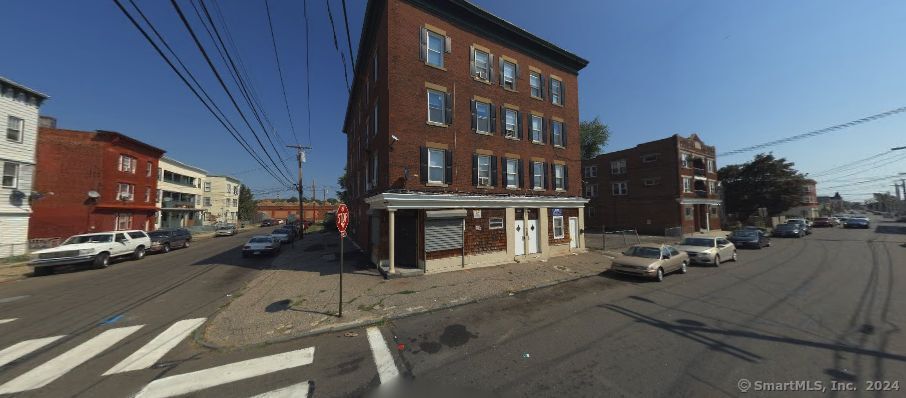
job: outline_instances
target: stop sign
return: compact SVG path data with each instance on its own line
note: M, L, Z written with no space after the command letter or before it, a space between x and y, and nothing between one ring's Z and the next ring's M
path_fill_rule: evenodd
M347 206L344 204L340 204L337 210L336 219L336 225L342 237L346 237L346 229L348 225L349 219L349 212Z

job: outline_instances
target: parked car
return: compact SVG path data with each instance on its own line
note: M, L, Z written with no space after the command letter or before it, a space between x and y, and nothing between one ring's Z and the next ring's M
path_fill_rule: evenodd
M743 230L750 231L758 231L764 234L768 234L768 228L761 227L755 226L745 226L741 229Z
M828 218L833 222L834 226L838 226L842 224L840 218L833 216Z
M896 222L906 222L906 215L900 215L896 220Z
M292 234L291 230L283 228L279 228L272 231L271 236L272 237L281 243L290 243L291 241Z
M280 242L272 236L264 235L257 235L259 236L254 236L246 242L242 249L242 256L246 257L263 254L268 255L274 255L280 252L281 246Z
M192 238L191 234L188 230L180 228L181 229L161 229L148 233L151 241L151 246L147 249L152 252L161 252L166 253L175 248L182 248L189 247Z
M266 219L261 222L260 226L263 227L273 226L276 225L276 221L271 219Z
M806 220L802 219L788 219L786 224L794 224L799 226L800 231L802 231L804 235L808 235L812 233L811 228Z
M726 238L738 248L751 247L759 249L771 246L770 239L765 233L759 230L743 230L734 231Z
M728 260L733 261L737 260L736 246L725 238L704 236L685 238L676 248L687 253L691 262L711 264L717 266L723 261Z
M146 249L151 246L151 238L143 231L135 230L96 233L77 235L70 237L59 246L33 252L30 264L34 269L34 275L45 275L53 272L54 266L90 263L97 268L108 268L111 258L124 257L128 256L135 260L139 260L144 257Z
M215 236L232 236L237 234L238 232L237 228L235 224L228 224L217 227L215 231Z
M689 261L688 255L669 245L649 244L637 244L624 251L623 255L613 260L611 270L616 272L652 278L658 281L662 281L665 274L677 271L686 274Z
M805 232L801 228L800 224L796 223L789 223L785 224L780 224L774 227L773 232L773 237L793 237L800 238L805 236Z
M812 227L818 228L825 227L834 227L835 225L832 219L825 217L820 217L815 219L812 223Z
M869 219L862 217L854 217L848 219L844 224L844 228L857 228L870 229L870 223Z

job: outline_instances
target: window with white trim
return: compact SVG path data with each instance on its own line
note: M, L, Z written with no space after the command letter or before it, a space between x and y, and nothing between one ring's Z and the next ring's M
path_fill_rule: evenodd
M530 95L535 98L542 98L541 77L540 73L536 72L530 72L529 76L530 90Z
M585 166L584 169L584 176L587 177L597 177L597 170L598 172L597 166Z
M115 230L128 230L132 229L132 218L133 218L131 213L117 213L115 217ZM122 235L121 233L116 235Z
M505 136L508 138L518 138L517 132L518 124L518 113L516 110L505 108L504 112L505 122Z
M531 115L531 136L532 142L539 143L543 142L543 120L541 116Z
M491 217L493 218L489 218L489 229L503 229L504 225L504 219L499 217Z
M152 176L153 166L152 162L151 161L147 161L146 164L146 177L150 177L149 178Z
M552 145L560 147L564 147L563 130L563 123L555 120L551 120L552 140L553 140Z
M206 192L210 192L211 190L211 182L204 182L204 191Z
M212 205L212 202L211 197L203 197L203 200L204 206L209 207L213 206Z
M644 163L650 163L655 162L659 159L659 154L655 153L651 154L646 154L641 156L641 161Z
M554 189L561 190L565 189L565 171L564 173L565 166L561 164L553 164L554 176Z
M555 216L552 218L553 228L553 234L555 239L561 239L565 237L564 225L564 221L563 216Z
M372 131L372 135L376 136L378 134L379 126L379 119L378 115L379 109L379 105L375 104L373 111L372 123L373 123Z
M120 155L119 160L118 170L122 172L126 172L134 174L136 173L137 161L134 157L126 155Z
M625 174L627 171L626 160L624 159L619 160L611 161L611 174L614 175Z
M5 188L17 188L18 184L18 178L20 166L18 163L12 162L3 162L2 187Z
M20 143L24 141L23 140L24 120L20 118L12 116L8 116L7 132L6 135L7 141Z
M709 193L711 194L715 194L717 193L715 181L708 181L708 185Z
M439 91L428 89L427 92L428 114L428 120L430 123L441 124L445 124L446 119L445 116L445 93Z
M706 161L707 167L707 172L712 173L710 172L714 172L715 168L715 161L712 159L707 159L707 163Z
M585 196L589 198L593 198L598 196L598 184L586 184L585 187Z
M559 105L563 105L562 92L562 82L554 78L551 78L551 100L553 104Z
M478 186L482 186L487 187L491 186L491 157L486 155L478 155L477 158L478 184Z
M685 215L685 219L688 220L693 220L694 218L693 206L685 206L684 209Z
M517 188L519 183L518 180L518 169L519 159L506 159L506 188Z
M430 65L440 68L444 68L444 57L446 37L430 30L425 29L426 35L426 62Z
M150 187L146 187L145 193L145 197L144 201L146 202L150 202L151 200L151 189Z
M538 190L544 189L544 162L532 162L532 171L533 185L534 189L540 189Z
M683 177L683 191L684 193L688 193L692 192L692 179L689 177Z
M680 156L681 166L684 168L691 168L691 157L689 154L685 153L681 153Z
M490 54L484 51L476 49L473 49L474 69L474 77L481 80L486 81L490 81Z
M502 68L501 72L502 76L502 86L506 89L515 90L516 86L516 64L508 61L502 61Z
M614 182L616 183L612 183L612 192L613 196L624 196L628 194L628 183L626 182Z
M491 105L485 102L475 101L476 127L476 132L487 134L489 134L491 130L490 109Z
M445 151L442 149L436 149L428 148L428 183L442 184L445 180Z
M379 166L379 162L377 153L376 152L372 154L371 169L372 169L371 180L371 186L376 187L378 183Z
M123 201L134 201L134 185L125 183L119 183L117 191L117 199Z

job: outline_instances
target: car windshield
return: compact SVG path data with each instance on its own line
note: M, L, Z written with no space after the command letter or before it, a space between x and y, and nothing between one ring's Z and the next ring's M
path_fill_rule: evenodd
M287 234L287 231L283 229L276 229L271 233L274 234Z
M687 238L682 241L682 245L691 246L714 247L714 240L705 238Z
M101 243L112 242L113 235L109 234L94 234L92 235L84 235L74 236L67 239L62 245L78 244L85 243Z
M220 230L228 230L234 228L231 226L222 226L217 228Z
M655 259L660 259L660 249L652 247L639 246L635 246L628 249L624 254L628 256Z
M776 229L781 230L792 230L797 228L799 226L795 224L781 224L776 227Z
M257 238L252 238L250 241L250 243L270 243L274 242L269 238L265 237L255 237Z
M170 235L170 231L154 231L147 234L152 238L155 238L166 237Z
M732 233L732 236L737 237L743 237L747 238L756 237L757 235L757 231L745 230L741 230L743 231L736 231Z

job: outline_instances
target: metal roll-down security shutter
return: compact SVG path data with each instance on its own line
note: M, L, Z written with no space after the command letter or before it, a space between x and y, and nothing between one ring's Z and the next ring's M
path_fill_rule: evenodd
M425 223L425 252L432 252L445 250L460 249L463 247L463 218L428 218Z

